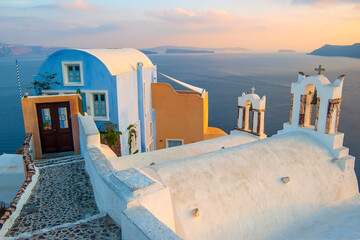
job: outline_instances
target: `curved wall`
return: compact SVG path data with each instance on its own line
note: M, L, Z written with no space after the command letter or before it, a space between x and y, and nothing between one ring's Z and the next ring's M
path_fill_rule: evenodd
M51 90L57 90L76 91L77 89L84 90L96 90L94 91L104 90L108 90L109 110L109 122L118 123L118 113L117 91L114 90L117 89L115 76L112 76L106 66L99 59L88 53L80 50L70 49L64 49L56 52L50 55L41 66L38 73L42 74L46 74L45 72L52 74L56 74L54 80L59 82L61 85L53 84L51 86ZM84 86L64 86L63 77L62 62L82 62L82 66ZM34 80L43 81L44 79L37 75L34 76ZM100 127L101 122L96 124Z
M334 157L329 150L311 136L300 132L285 134L243 145L224 149L184 159L151 166L163 183L169 187L174 210L177 232L182 232L183 239L263 239L317 212L325 207L358 194L357 180L354 171L354 157L333 162ZM192 217L192 211L197 207L200 211L200 217ZM286 185L280 178L288 176L290 180Z

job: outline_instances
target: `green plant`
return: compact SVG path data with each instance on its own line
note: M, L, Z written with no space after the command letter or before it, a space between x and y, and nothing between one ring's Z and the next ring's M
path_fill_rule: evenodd
M129 151L129 155L138 153L138 150L137 150L133 152L132 153L132 148L133 142L134 140L134 145L136 145L136 139L137 135L136 128L136 124L130 124L127 129L129 133L128 134L128 141Z
M117 131L117 125L113 123L109 122L106 122L102 124L105 131L104 130L104 135L107 142L112 146L114 146L119 139L119 135L122 135L122 133L121 131Z
M35 80L32 82L31 83L33 86L37 95L42 95L43 92L41 91L51 89L51 86L49 85L56 84L61 84L55 80L54 79L56 75L57 74L51 74L47 72L44 73L46 74L37 74L40 76L45 80L41 81L37 81Z

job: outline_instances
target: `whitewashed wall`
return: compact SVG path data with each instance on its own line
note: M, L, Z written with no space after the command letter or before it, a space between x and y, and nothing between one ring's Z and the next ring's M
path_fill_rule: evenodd
M100 140L99 133L92 118L88 116L82 116L78 114L79 123L80 145L82 154L85 159L86 170L89 175L98 208L102 212L106 212L122 229L122 239L180 239L174 232L175 226L170 195L168 188L141 170L133 168L122 171L115 170L108 158L113 158L114 155L108 147L100 144ZM140 208L142 213L146 213L147 218L140 222L137 214L133 214L132 208ZM137 175L127 179L128 173L137 173ZM136 186L145 186L139 188Z

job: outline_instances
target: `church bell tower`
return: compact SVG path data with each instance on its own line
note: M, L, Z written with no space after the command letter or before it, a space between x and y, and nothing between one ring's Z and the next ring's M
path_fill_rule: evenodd
M314 69L319 72L315 75L310 76L306 75L302 72L299 73L297 82L292 83L291 88L290 114L289 118L289 122L284 124L284 129L279 131L279 133L293 131L302 131L313 135L327 145L329 149L333 152L336 158L341 158L348 155L348 148L343 147L343 142L344 134L339 132L338 131L340 108L342 100L342 91L345 75L341 75L332 83L321 73L326 70L320 65L319 68Z
M242 96L238 97L238 113L237 126L235 130L248 132L253 134L259 137L260 140L267 137L264 127L265 119L265 112L266 96L263 96L260 100L260 98L255 92L255 87L251 87L252 93L242 93Z

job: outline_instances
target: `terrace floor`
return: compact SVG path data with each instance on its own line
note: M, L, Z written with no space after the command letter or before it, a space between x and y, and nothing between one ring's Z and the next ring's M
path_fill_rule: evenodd
M7 233L6 237L18 239L121 239L121 228L105 214L99 212L96 205L91 184L88 176L85 170L85 164L84 159L80 156L67 156L65 157L41 160L36 160L35 165L39 167L40 173L38 181L31 194L28 200L22 209L19 216Z

